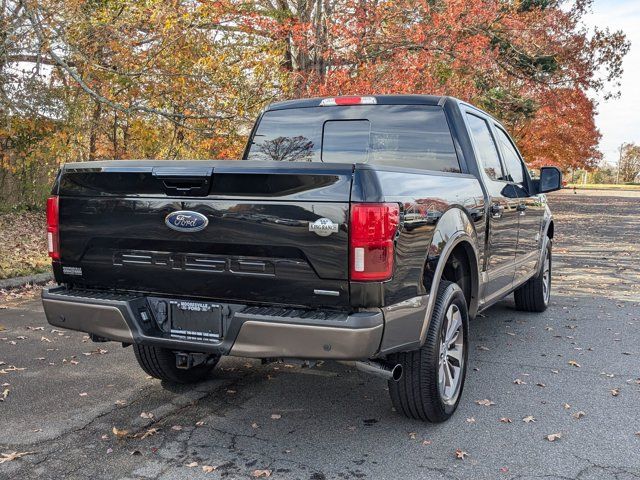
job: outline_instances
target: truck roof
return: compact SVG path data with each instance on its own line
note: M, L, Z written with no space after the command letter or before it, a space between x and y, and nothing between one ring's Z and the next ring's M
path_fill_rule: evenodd
M368 97L374 97L378 105L432 105L430 106L442 105L447 99L453 97L429 95L409 94L387 95L368 95L364 94L357 96ZM271 103L264 111L299 108L317 107L324 98L334 98L330 96L326 97L320 97L295 99Z

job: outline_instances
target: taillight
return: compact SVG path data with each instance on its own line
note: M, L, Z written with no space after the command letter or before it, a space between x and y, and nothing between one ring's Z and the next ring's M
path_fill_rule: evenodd
M390 279L393 273L394 253L394 239L399 221L399 205L394 203L364 203L351 205L350 226L350 279L361 281L380 281Z
M48 254L53 259L60 259L59 236L59 196L53 196L47 199L47 206L46 210L47 222L47 232Z

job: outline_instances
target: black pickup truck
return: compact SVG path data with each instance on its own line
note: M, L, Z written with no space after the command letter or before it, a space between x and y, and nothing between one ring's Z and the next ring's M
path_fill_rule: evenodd
M448 96L392 95L293 100L272 104L261 114L250 135L242 161L103 161L66 164L61 168L47 206L49 252L58 286L44 290L42 297L47 319L53 325L89 333L94 341L115 341L132 346L139 364L148 374L169 382L195 382L208 377L223 354L272 360L338 360L388 379L392 403L398 411L413 418L437 422L448 419L459 403L467 367L469 319L514 291L516 309L543 312L549 302L554 224L543 193L561 188L561 174L555 167L545 167L533 181L514 143L499 122L481 110Z

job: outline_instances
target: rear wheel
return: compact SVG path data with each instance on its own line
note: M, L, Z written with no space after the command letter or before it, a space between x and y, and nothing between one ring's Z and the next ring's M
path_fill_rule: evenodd
M390 357L390 361L403 364L403 377L397 382L388 382L392 402L396 410L411 418L425 420L431 422L443 422L453 414L459 403L466 375L468 343L468 316L466 300L462 291L457 284L441 280L425 343L421 348L414 351L395 354Z
M137 361L142 369L149 375L155 378L169 382L182 384L195 383L205 380L210 376L211 372L219 360L221 356L211 355L202 363L187 369L181 369L176 366L176 355L174 351L168 349L152 346L134 344L133 347Z
M514 296L516 308L521 311L536 312L541 312L545 311L549 304L551 291L552 256L551 241L548 240L545 247L542 265L538 274L530 279L524 284L514 291Z

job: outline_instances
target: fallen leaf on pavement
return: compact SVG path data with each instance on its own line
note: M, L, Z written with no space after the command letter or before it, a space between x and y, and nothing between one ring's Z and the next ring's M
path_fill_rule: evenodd
M619 388L615 388L610 390L612 396L618 396L620 394L620 390Z
M432 443L432 441L428 440L423 440L422 443L422 445L431 445ZM640 433L640 432L638 433L639 435Z
M206 473L210 473L216 470L217 468L216 466L204 465L202 467L203 472Z
M501 419L500 417L500 422L503 423L512 423L512 419L506 417L502 417Z
M279 414L271 414L271 419L280 419L281 417L281 415Z
M0 374L7 374L8 372L23 371L27 368L25 367L20 368L13 365L11 365L3 369L0 369Z
M536 421L534 417L535 416L528 415L530 416L527 416L522 419L524 421L522 422L529 423L534 422Z
M583 411L579 411L572 414L572 418L579 419L585 416L587 414Z
M191 468L198 466L198 462L194 461L192 462L191 462L185 465L186 467Z
M513 382L515 384L520 385L524 385L527 383L525 382L519 378L516 378Z
M120 406L126 406L126 401L122 400L116 400L114 403L115 405Z
M417 433L415 432L410 432L409 435L410 438L414 440L416 439L416 437Z
M476 421L474 417L470 417L466 419L466 422L469 423L476 423Z
M251 427L255 429L259 428L259 425L255 422L254 421L251 425Z
M150 428L146 430L140 437L141 440L153 435L154 435L160 430L157 428Z
M571 366L575 366L573 367L579 368L582 366L574 360L571 360L567 363Z
M252 472L251 476L256 478L265 477L270 477L272 472L270 471L272 470L262 469L257 469Z
M182 426L178 425L173 425L171 428L172 430L176 431L180 431L184 428Z
M491 350L487 347L483 345L480 345L476 348L478 348L478 350L484 351L488 351Z
M142 412L140 415L141 418L148 419L153 419L154 417L153 413L149 412Z
M2 402L8 397L9 393L9 389L7 388L5 388L0 395L0 402Z
M544 387L542 388L546 387L546 384L540 382L536 384L537 386L542 387Z
M17 452L13 451L15 452L4 453L0 454L0 464L18 459L18 458L35 453L35 452L28 451L30 452Z
M51 340L46 337L42 336L41 339L42 343L43 342L51 343Z
M548 441L553 442L561 438L561 433L555 433L545 436L545 437Z
M205 422L203 421L199 421L194 424L198 427L204 426L205 424Z
M119 438L123 438L127 436L129 432L128 430L120 429L114 426L112 429L113 434L117 437Z
M477 405L488 406L494 405L496 404L492 401L488 399L483 399L485 400L477 400L475 403L479 404Z
M571 405L567 403L564 403L563 406L563 408L568 410L569 409L571 408Z
M80 395L78 396L84 397L88 396L88 393L86 392L82 392L78 394Z
M467 455L468 457L468 453L460 449L456 449L455 454L455 456L457 459L464 460Z

